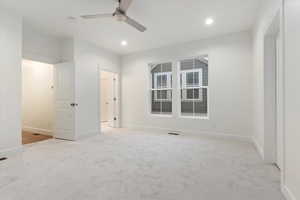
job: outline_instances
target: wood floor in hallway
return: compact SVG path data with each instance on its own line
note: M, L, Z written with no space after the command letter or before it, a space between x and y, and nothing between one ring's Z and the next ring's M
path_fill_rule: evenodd
M52 136L44 135L36 133L26 131L22 131L22 144L29 144L41 141L47 140L52 138Z

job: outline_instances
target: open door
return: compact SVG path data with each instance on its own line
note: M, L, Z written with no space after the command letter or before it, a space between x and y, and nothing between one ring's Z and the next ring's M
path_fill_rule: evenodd
M54 78L55 100L55 105L54 136L55 138L69 140L75 140L75 112L76 106L78 106L75 102L75 93L74 95L75 88L75 82L74 63L63 63L55 65L55 70Z
M113 128L118 128L119 126L119 77L117 73L114 73L106 71L100 71L100 116L101 120L100 120L102 124L106 124L103 126L107 126Z

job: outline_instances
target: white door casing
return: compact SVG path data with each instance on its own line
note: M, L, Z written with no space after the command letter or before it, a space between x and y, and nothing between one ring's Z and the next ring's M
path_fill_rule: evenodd
M120 103L120 96L119 94L120 90L119 79L119 75L115 73L113 74L112 85L112 107L111 105L112 113L112 122L111 126L115 128L117 128L119 127L120 119L120 112L119 114L120 107L119 109Z
M276 138L276 158L277 156L276 162L277 166L281 169L283 168L283 133L284 129L283 122L284 111L283 104L283 74L283 70L282 59L281 54L282 56L281 49L281 40L280 33L278 33L276 40Z
M55 100L55 105L54 136L55 138L69 140L75 140L75 111L76 107L75 98L75 71L73 63L62 63L54 66L54 78Z
M114 123L115 115L115 105L114 101L115 95L115 90L114 86L115 82L114 78L114 74L112 74L108 81L108 91L107 95L108 101L107 107L108 111L108 122L110 127L115 127Z
M109 112L108 108L110 101L109 103L108 95L109 89L108 87L109 83L109 79L101 79L100 87L101 87L100 101L101 107L100 113L101 111L101 122L107 122L109 118L108 115Z

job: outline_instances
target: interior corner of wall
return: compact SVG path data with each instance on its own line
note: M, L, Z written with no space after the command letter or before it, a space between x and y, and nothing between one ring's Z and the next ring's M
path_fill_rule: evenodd
M296 197L295 196L288 187L284 184L281 186L281 190L284 196L287 200L296 200Z
M254 145L261 158L264 160L264 150L262 146L259 142L257 138L254 136L253 135L252 140Z

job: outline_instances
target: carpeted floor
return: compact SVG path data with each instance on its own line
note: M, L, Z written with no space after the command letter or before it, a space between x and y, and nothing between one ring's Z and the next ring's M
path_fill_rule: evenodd
M6 161L0 162L0 200L7 200L136 200L218 200L222 199L229 200L284 200L280 192L279 173L275 167L263 163L252 144L228 139L219 139L200 136L173 136L165 134L140 131L118 130L111 129L101 135L77 142L63 141L52 139L26 146L23 152L10 158Z

